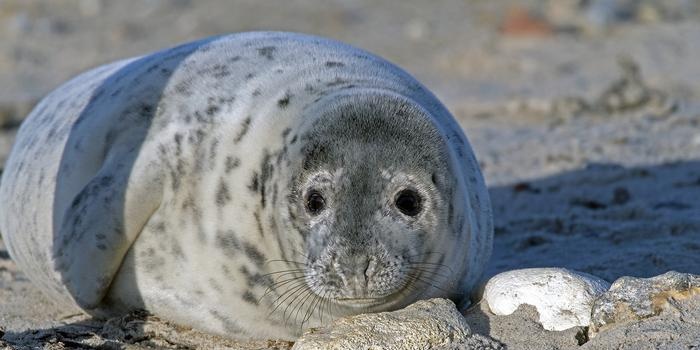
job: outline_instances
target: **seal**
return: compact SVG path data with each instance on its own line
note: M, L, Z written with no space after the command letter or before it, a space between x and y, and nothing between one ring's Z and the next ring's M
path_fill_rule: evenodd
M435 96L403 70L378 57L348 45L318 37L283 32L252 32L208 38L144 56L101 66L76 77L45 97L22 124L4 172L0 192L0 229L12 258L47 295L62 303L99 317L141 308L169 321L236 338L295 338L303 328L346 315L401 308L421 298L448 297L458 301L467 295L480 277L491 252L493 230L488 194L474 155L459 125Z

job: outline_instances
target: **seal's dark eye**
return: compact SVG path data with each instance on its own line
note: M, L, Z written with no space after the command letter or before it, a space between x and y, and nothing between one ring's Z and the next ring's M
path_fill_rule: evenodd
M320 213L324 209L325 205L325 201L319 192L315 191L311 191L307 196L306 201L306 207L309 212L314 215Z
M414 216L418 214L421 210L421 198L414 190L405 189L398 193L395 199L395 204L398 209L405 215L410 216Z

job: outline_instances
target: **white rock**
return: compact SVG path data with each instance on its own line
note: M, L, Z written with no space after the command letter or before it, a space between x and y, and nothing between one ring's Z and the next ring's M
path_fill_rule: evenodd
M504 272L489 279L484 289L484 299L493 313L499 315L510 315L521 305L526 304L534 306L539 314L539 321L544 329L558 331L577 326L586 326L590 325L590 319L593 302L597 296L605 292L611 286L608 282L591 275L561 268L531 268Z

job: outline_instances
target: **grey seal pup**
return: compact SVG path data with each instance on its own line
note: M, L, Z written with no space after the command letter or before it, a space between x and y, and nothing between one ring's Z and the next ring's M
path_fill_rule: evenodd
M99 317L141 308L169 321L236 338L295 338L303 328L346 315L401 308L417 300L435 297L464 298L480 278L491 252L493 230L488 193L474 155L459 125L434 95L403 70L365 51L329 39L293 33L251 32L209 38L139 57L108 64L79 75L44 97L23 123L3 175L0 191L0 229L11 256L34 283L55 300Z

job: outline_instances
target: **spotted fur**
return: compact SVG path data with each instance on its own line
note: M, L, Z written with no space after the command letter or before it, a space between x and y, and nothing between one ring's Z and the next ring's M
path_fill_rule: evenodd
M438 100L412 77L387 61L355 48L331 40L293 33L252 32L210 38L95 68L62 85L37 105L20 129L0 186L0 228L12 258L46 294L68 306L100 317L140 307L171 321L238 338L294 337L306 326L343 315L399 308L421 298L440 296L461 299L476 284L490 254L492 230L488 197L476 160L459 126ZM422 196L423 211L412 219L398 212L394 200L397 191L410 187ZM327 205L323 212L312 216L305 204L310 190L322 191Z

